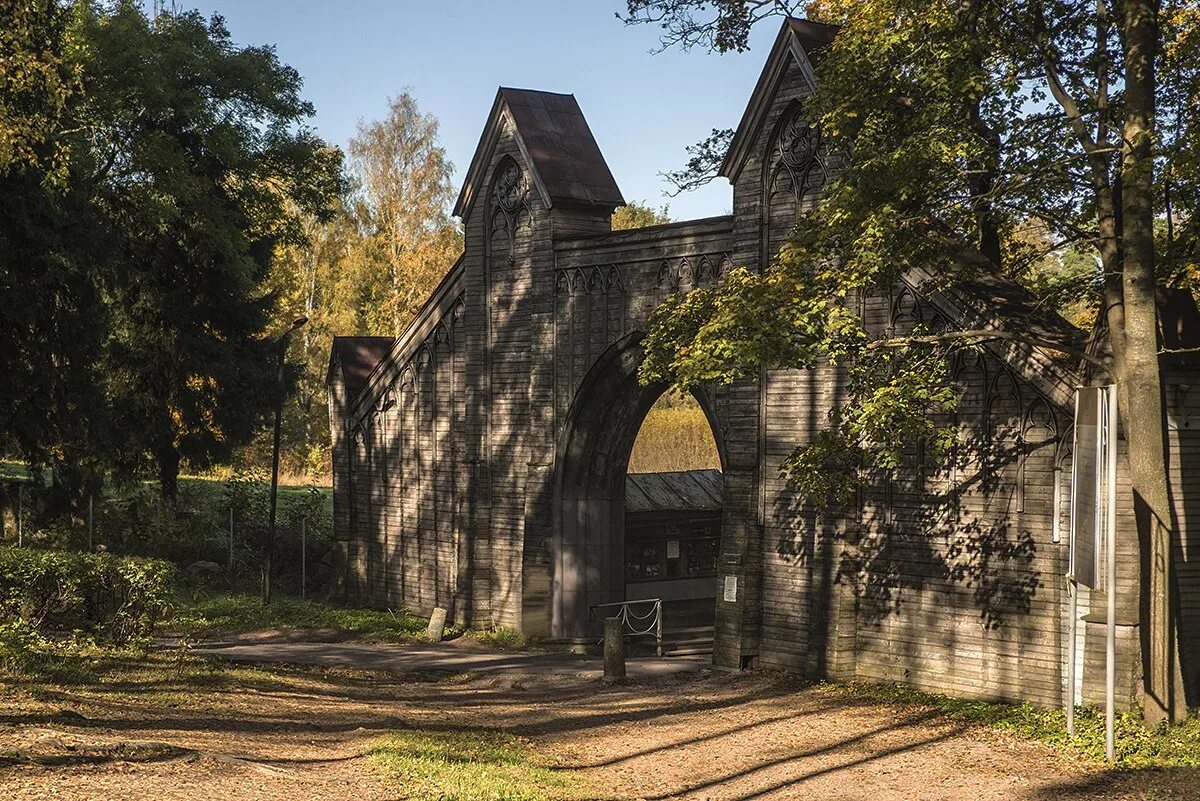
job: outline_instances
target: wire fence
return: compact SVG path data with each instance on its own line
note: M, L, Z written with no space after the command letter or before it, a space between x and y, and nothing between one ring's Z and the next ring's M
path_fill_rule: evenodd
M226 480L181 479L176 501L164 501L156 483L146 483L87 495L63 504L51 489L31 479L6 479L0 482L0 516L4 546L102 552L163 558L176 564L188 584L246 591L259 590L269 528L269 482L257 470L236 473ZM328 487L279 487L272 584L276 591L303 597L319 593L329 580L333 501Z

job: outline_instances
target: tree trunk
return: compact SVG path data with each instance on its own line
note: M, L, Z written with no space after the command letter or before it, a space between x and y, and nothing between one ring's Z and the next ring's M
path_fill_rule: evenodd
M1176 526L1170 501L1165 454L1164 400L1159 370L1153 224L1153 178L1154 62L1158 37L1157 3L1152 0L1131 0L1124 4L1124 41L1126 72L1125 156L1121 170L1121 232L1123 236L1122 290L1124 311L1123 358L1116 360L1117 378L1121 388L1129 464L1139 536L1141 572L1141 636L1143 649L1144 719L1151 725L1167 720L1179 722L1187 715L1177 649L1175 601L1172 590L1171 541Z
M170 504L174 504L177 499L179 467L181 459L178 450L171 444L162 444L155 450L155 457L159 472L160 487L162 498Z

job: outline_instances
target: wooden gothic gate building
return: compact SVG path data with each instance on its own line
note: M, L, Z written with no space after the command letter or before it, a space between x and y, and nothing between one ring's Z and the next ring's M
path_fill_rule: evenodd
M397 338L338 338L330 362L337 590L348 601L424 612L441 605L461 625L514 627L532 636L567 640L585 637L589 605L622 599L624 479L631 448L644 416L665 387L639 384L640 343L651 311L668 295L717 282L734 265L763 267L787 236L798 214L815 202L827 168L796 102L813 88L813 65L834 29L791 19L782 28L721 168L733 187L733 215L627 231L611 232L609 215L624 200L573 96L503 88L497 94L456 206L465 228L465 250L408 328ZM1051 354L1018 343L996 343L956 364L961 443L949 464L932 464L913 451L902 469L877 476L847 519L830 519L798 504L777 476L784 455L824 427L845 382L838 368L764 372L758 379L696 392L719 444L724 484L713 661L729 668L762 665L840 677L902 681L937 691L1059 704L1065 698L1067 506L1072 389L1081 377ZM910 275L892 291L860 300L859 311L874 330L902 334L919 324L945 328L1038 328L1048 337L1074 339L1080 334L1060 319L1037 311L1020 287L995 277L938 290L928 276ZM1135 536L1132 518L1120 520L1119 689L1125 706L1136 697L1139 668ZM1200 622L1200 534L1196 532L1200 489L1183 489L1176 499L1187 528L1179 571L1192 652ZM1183 392L1189 369L1168 370L1173 452L1177 477L1200 449L1200 392ZM1103 623L1081 624L1082 681L1075 691L1091 701L1103 688ZM1197 664L1185 665L1195 688Z

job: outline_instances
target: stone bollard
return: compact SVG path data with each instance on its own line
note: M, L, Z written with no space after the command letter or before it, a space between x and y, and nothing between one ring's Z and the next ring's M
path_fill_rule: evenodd
M624 632L622 618L614 617L605 618L604 625L604 682L610 684L624 683L626 677Z
M447 616L447 610L439 607L435 607L431 614L427 632L427 638L432 642L441 642L443 638Z

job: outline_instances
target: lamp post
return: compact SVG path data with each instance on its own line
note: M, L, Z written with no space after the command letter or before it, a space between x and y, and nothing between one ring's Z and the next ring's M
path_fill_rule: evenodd
M281 429L281 422L283 399L283 369L285 361L287 342L290 334L308 322L307 317L301 316L294 320L290 327L280 336L277 346L277 395L274 419L271 484L268 529L264 568L262 600L265 606L271 602L273 559L275 536Z

